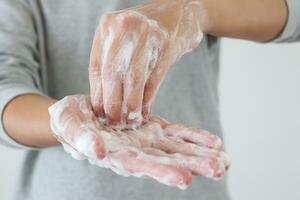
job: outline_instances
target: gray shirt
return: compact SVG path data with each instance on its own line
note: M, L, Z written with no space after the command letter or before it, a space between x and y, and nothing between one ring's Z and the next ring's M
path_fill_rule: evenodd
M54 98L61 98L67 95L82 93L89 93L88 70L89 56L94 32L100 17L104 12L121 9L143 3L143 0L91 0L87 1L71 0L43 0L0 0L0 104L1 122L3 110L9 101L18 95L32 93L48 95ZM5 145L16 148L20 148L28 151L18 184L15 199L30 200L51 200L55 199L68 200L79 200L83 199L94 200L102 200L106 199L115 200L125 199L136 200L170 199L225 200L229 199L226 186L226 180L215 182L202 177L194 178L192 186L188 190L184 191L168 187L151 180L119 176L107 169L103 169L92 165L85 161L76 161L63 151L61 147L42 149L36 149L19 144L14 141L6 134L2 123L0 123L0 141ZM187 54L177 63L173 66L163 82L155 103L154 113L162 116L172 121L206 129L222 137L221 127L219 119L217 85L218 87L219 55L219 42L215 37L205 36L200 46L191 53ZM299 0L289 0L290 10L290 18L285 30L276 41L294 40L299 38L300 15L294 10L300 8Z

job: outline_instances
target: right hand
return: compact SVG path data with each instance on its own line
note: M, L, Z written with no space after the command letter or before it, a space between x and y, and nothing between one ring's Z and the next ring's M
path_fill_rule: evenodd
M189 0L182 0L178 1L170 0L158 0L150 3L118 11L108 13L102 16L94 37L93 48L92 46L89 71L91 90L91 99L94 111L99 116L108 120L108 124L119 126L119 129L137 127L142 123L142 119L147 119L150 114L151 108L160 85L171 65L180 59L181 56L198 46L203 36L200 25L201 13L200 5L199 1Z
M75 159L87 159L93 164L103 167L109 168L121 175L147 176L167 185L185 188L191 183L192 175L197 175L204 176L215 179L220 179L224 174L230 164L229 160L223 150L223 146L221 140L217 137L203 130L190 128L177 124L173 124L163 119L156 117L150 117L149 121L136 130L116 131L107 126L103 125L95 115L92 109L90 98L82 95L68 96L59 101L49 108L51 119L51 127L56 137L63 145L66 151L72 154Z

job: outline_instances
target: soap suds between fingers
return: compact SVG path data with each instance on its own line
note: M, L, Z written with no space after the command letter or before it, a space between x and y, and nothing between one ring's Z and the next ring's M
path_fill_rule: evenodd
M171 153L165 152L161 149L156 147L159 142L164 140L169 137L165 129L170 124L174 127L178 127L178 130L187 129L178 125L173 125L163 119L156 118L156 120L151 120L135 130L117 130L107 125L102 124L102 120L94 115L90 103L90 99L83 95L68 96L50 107L49 111L51 118L51 128L56 136L64 138L67 130L74 130L69 128L72 117L76 117L73 113L81 113L86 118L82 119L82 124L79 129L75 129L76 133L73 138L68 141L72 143L63 143L64 150L71 154L73 158L80 160L86 159L92 164L113 170L117 174L125 176L146 177L150 177L166 185L173 186L183 189L187 188L190 183L186 183L180 182L181 178L172 175L172 173L168 175L160 177L151 173L146 167L144 172L141 165L138 171L130 171L122 164L127 160L122 156L131 155L135 155L130 158L138 162L153 163L154 165L171 166L177 166L190 171L196 170L200 170L201 175L217 180L221 178L230 164L228 157L221 149L211 149L205 146L199 146L195 149L189 149L189 151L195 151L196 155L192 156L179 153ZM94 135L102 139L105 151L105 155L101 160L97 156L97 149L94 148ZM211 165L210 162L202 162L201 159L208 160L201 157L206 155L215 158L215 164ZM184 148L181 143L170 143L172 151L176 152L179 147ZM62 114L67 116L69 110L69 116L64 117L70 120L60 121ZM190 143L185 143L182 139L183 145L197 145ZM197 158L197 151L202 156ZM161 124L168 124L166 127ZM210 152L220 152L213 154ZM178 182L174 181L178 178Z

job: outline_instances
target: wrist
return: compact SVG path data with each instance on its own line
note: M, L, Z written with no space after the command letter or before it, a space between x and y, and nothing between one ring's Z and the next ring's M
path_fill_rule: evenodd
M189 7L193 8L190 10L195 13L193 14L198 17L196 19L199 24L200 28L203 33L209 33L209 31L213 29L213 19L211 13L208 11L212 10L209 8L211 7L210 2L209 0L185 0L186 2L186 4L190 4L191 6Z
M181 7L188 13L184 15L188 15L193 17L192 18L193 23L190 28L196 28L193 26L198 26L198 32L202 32L207 33L212 27L212 20L210 19L209 10L209 0L181 0Z
M199 10L200 14L199 21L200 25L203 32L211 35L252 40L257 41L268 41L279 35L286 23L287 19L287 8L285 0L271 0L261 1L257 0L249 1L236 1L232 0L228 1L208 0L190 0L191 2L196 1L199 3Z

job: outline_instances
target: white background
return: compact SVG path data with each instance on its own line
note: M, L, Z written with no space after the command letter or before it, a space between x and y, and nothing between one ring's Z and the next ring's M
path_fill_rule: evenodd
M226 142L227 150L233 161L229 174L230 191L234 200L280 200L284 199L295 200L300 199L300 117L300 44L284 44L276 45L272 44L262 45L256 43L227 39L223 41L221 61L221 80L220 84L221 104L221 111ZM8 149L0 146L0 200L10 200L17 172L23 157L22 152Z

